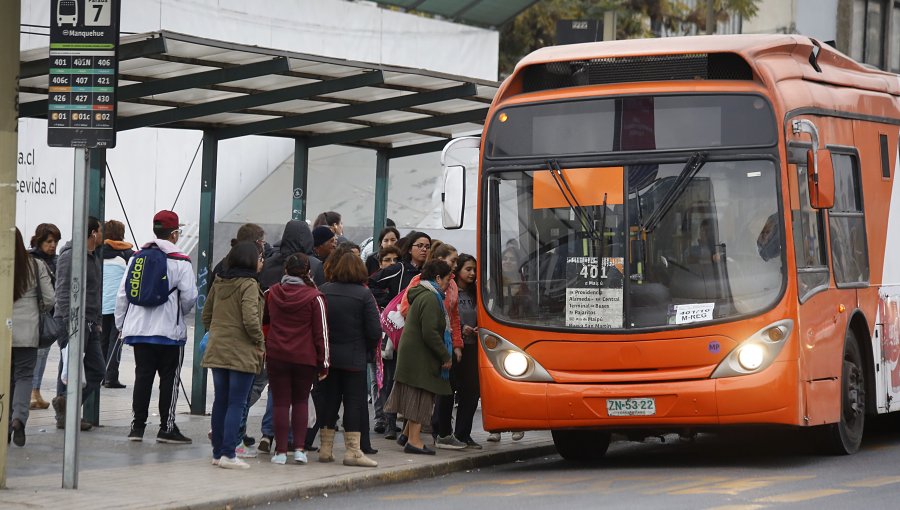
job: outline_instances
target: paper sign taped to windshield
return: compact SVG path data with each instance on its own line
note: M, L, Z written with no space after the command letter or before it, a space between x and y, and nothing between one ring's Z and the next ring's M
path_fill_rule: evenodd
M598 264L598 257L567 257L566 262L567 271L566 300L566 326L573 327L608 329L621 328L623 324L623 283L622 274L624 258L602 258L602 264Z
M685 324L689 323L713 320L714 303L699 303L695 304L691 304L675 305L675 324Z
M563 169L561 173L565 180L558 183L549 170L534 172L533 185L533 209L564 208L569 208L567 197L572 200L572 193L579 204L585 207L603 205L605 193L607 205L623 204L624 172L624 167L605 167L601 168L589 168ZM566 185L571 189L571 193Z

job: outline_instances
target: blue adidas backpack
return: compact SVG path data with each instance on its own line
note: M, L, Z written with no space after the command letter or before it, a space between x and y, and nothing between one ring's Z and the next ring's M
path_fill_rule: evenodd
M167 254L154 245L141 250L134 255L127 272L126 293L128 302L137 306L154 307L161 305L168 301L169 295L176 290L178 286L170 288L167 272Z

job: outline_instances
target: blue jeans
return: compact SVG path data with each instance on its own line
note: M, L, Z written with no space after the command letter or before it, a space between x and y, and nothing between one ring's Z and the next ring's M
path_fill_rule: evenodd
M212 372L214 387L214 399L211 420L213 456L216 460L223 456L230 458L235 458L235 445L232 440L225 442L223 438L236 438L239 429L243 413L255 375L255 374L213 367Z
M32 385L32 390L40 390L47 363L50 347L37 350L37 358L34 371Z
M271 387L268 388L267 395L267 405L262 419L261 430L262 435L272 438L275 436L273 420L274 400L271 393ZM293 443L293 431L289 426L288 433L288 441Z

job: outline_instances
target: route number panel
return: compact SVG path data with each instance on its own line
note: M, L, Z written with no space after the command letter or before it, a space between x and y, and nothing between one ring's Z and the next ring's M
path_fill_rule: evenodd
M52 0L51 5L51 33L48 94L48 145L53 147L114 148L116 141L116 96L118 61L119 0Z

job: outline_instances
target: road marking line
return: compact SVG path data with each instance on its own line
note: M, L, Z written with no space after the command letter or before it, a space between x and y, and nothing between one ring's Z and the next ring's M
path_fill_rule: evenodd
M729 505L714 507L706 510L759 510L767 507L766 505L746 504L744 505Z
M675 493L676 491L680 491L715 483L720 483L732 480L731 478L723 477L699 477L692 477L684 478L692 481L673 486L661 487L657 489L645 491L642 491L642 494L655 495L666 493ZM677 477L666 481L674 482L681 478L681 477Z
M776 478L766 477L739 479L733 480L672 492L670 494L684 495L701 494L714 494L737 495L741 492L764 488L779 483L806 480L814 478L814 476L808 476L789 476Z
M879 477L861 480L844 484L845 487L869 488L879 487L896 483L900 483L900 476L892 476L890 477Z
M815 490L795 492L761 498L756 500L757 502L768 503L793 503L837 495L851 492L850 490L838 489L825 489L821 490Z

